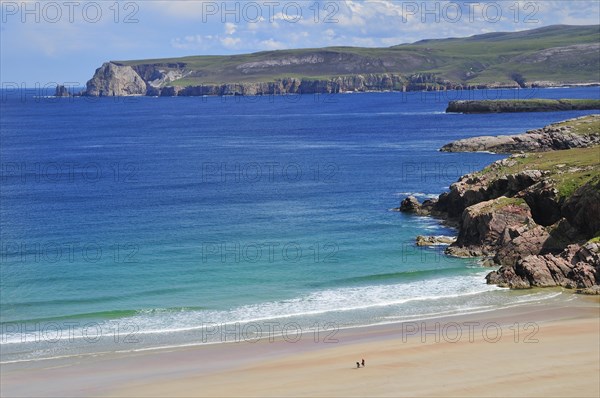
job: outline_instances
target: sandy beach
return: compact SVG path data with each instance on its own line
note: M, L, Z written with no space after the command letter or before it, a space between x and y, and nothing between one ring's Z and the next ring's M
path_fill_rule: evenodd
M242 342L157 350L6 364L2 366L2 396L174 396L181 397L204 396L301 396L340 397L386 396L390 397L415 396L439 397L532 396L599 397L600 391L600 309L598 299L566 295L557 302L532 304L490 312L411 322L341 330L324 342L326 335L305 334L294 343L278 338L272 341L266 338L254 343ZM356 362L365 358L366 367L356 368Z

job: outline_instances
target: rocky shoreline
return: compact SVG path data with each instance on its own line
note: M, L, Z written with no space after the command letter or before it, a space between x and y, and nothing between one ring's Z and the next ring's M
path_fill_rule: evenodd
M487 283L515 289L558 286L593 293L599 291L600 277L600 146L596 146L600 137L600 130L596 129L588 134L595 137L583 149L569 144L566 150L552 150L542 153L517 154L496 162L481 171L463 176L438 198L421 203L414 197L405 198L397 210L419 216L431 216L458 226L458 238L446 250L446 254L461 257L483 257L485 265L500 267L486 276ZM593 115L562 122L572 130L578 125L599 120L600 115ZM519 150L528 150L529 146L525 145ZM428 241L421 236L420 242Z
M440 150L444 152L482 152L505 153L538 152L569 149L574 148L584 148L600 144L600 135L591 133L600 129L600 115L594 115L590 117L583 117L549 125L540 129L530 130L523 134L498 136L483 136L458 140L443 146Z
M107 61L97 68L83 91L70 95L99 97L124 96L247 96L301 94L329 94L363 92L386 92L540 88L552 87L599 86L598 72L600 45L596 40L598 25L582 26L554 25L524 31L487 33L463 38L430 39L384 47L365 47L343 46L273 50L227 55L190 55L178 57Z
M418 91L428 91L478 89L521 88L516 82L506 83L474 84L470 85L441 78L432 73L419 73L407 75L396 73L366 73L335 76L324 79L315 79L291 77L277 79L272 81L252 82L207 83L199 85L170 85L170 83L186 77L185 65L158 64L154 65L147 64L132 66L111 62L106 62L96 70L93 77L87 82L86 89L78 95L95 97L112 96L158 96L162 97L185 96L248 96L298 94L333 94L353 92ZM563 82L545 82L545 87L563 85Z
M193 74L185 63L165 63L130 65L110 61L105 63L97 69L83 91L71 94L63 85L57 85L55 97L68 96L114 97L144 96L163 97L186 96L250 96L300 94L328 94L395 91L399 92L498 89L541 88L583 86L599 86L600 82L531 81L526 83L513 81L505 81L482 83L477 83L445 78L434 73L397 73L393 72L353 73L322 78L303 78L291 76L261 81L244 81L210 82L199 84L178 84Z

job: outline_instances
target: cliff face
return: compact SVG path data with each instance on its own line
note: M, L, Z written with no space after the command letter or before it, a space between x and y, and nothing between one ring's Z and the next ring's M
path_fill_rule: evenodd
M241 73L248 73L240 77L241 82L228 78L226 83L211 83L178 85L177 83L188 80L192 82L203 78L203 74L184 62L128 65L108 61L101 68L97 69L93 77L87 84L87 89L81 94L89 96L122 96L137 95L160 96L210 96L243 95L247 96L260 95L299 94L326 94L352 92L383 91L433 91L459 89L516 88L522 87L516 82L506 81L483 83L472 83L459 79L450 79L431 73L418 73L406 74L398 72L357 73L358 67L348 67L347 74L334 76L327 78L309 78L288 77L269 80L255 77L258 81L246 82L254 75L249 72L262 65L247 65L241 69ZM290 61L290 68L281 67L281 74L294 74L294 63ZM563 82L546 82L548 86L561 86ZM363 70L377 70L366 66ZM380 70L389 69L382 66Z
M130 66L124 66L115 64L111 62L107 62L97 69L92 79L87 82L85 95L92 96L121 96L146 95L147 91L147 84L137 72Z
M600 146L585 148L552 151L541 154L515 155L492 164L482 171L463 176L436 200L431 200L421 204L414 198L404 200L399 210L420 215L431 215L456 222L459 229L458 239L447 248L446 254L463 257L483 256L486 264L501 267L487 276L488 283L515 288L562 286L570 288L589 288L600 283ZM600 116L594 115L565 122L571 129ZM599 129L588 135L600 135Z
M409 76L392 73L343 75L327 79L285 78L269 82L254 82L210 84L179 86L169 84L190 76L193 72L187 69L184 64L160 64L125 66L109 62L97 69L95 75L88 83L84 96L119 96L138 95L161 96L223 96L234 95L245 96L291 94L333 94L349 92L388 91L428 91L464 88L461 84L442 79L433 74L417 74Z
M452 89L541 87L580 84L599 84L600 52L597 26L553 26L529 31L437 40L429 40L383 48L339 47L282 50L224 56L194 56L168 59L115 61L103 65L91 81L84 95L149 95L153 96L232 95L256 95L404 90L411 91Z

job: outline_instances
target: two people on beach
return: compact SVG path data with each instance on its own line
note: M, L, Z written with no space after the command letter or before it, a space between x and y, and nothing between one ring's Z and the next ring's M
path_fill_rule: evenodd
M357 368L360 368L362 363L362 367L365 367L365 361L363 358L361 362L356 362Z

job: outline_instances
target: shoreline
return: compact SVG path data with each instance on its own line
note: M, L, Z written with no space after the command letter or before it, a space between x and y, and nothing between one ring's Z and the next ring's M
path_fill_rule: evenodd
M568 291L560 291L556 288L538 289L532 294L551 293L547 296L521 302L512 302L502 307L488 308L478 307L471 308L462 312L455 312L444 315L437 313L414 315L401 320L394 320L363 324L340 326L336 324L334 328L338 331L373 328L383 328L406 323L474 316L502 310L524 307L537 301L546 303L552 300L568 300L567 297L560 298L561 295L575 295L576 293ZM148 346L127 350L123 349L83 352L70 355L61 355L53 357L46 357L27 359L20 359L0 361L0 365L12 365L17 366L40 362L70 360L83 360L90 357L101 357L111 355L126 355L147 352L158 352L167 350L191 349L209 346L244 343L247 341L208 341L206 342L184 342L177 344L169 344L154 346ZM239 326L257 325L262 326L268 325L272 321L279 325L281 318L273 318L260 321L239 321L216 325L221 328L225 328L230 325ZM256 337L240 336L240 340L256 340L260 341L274 339L280 340L284 338L281 332L273 334L267 331ZM304 336L327 332L313 329L306 330L298 325ZM161 332L143 332L139 334L151 335L161 334ZM193 329L202 330L204 334L205 326L195 328ZM82 337L78 336L72 340L82 340ZM512 292L506 288L504 293L508 294ZM40 338L41 333L36 337ZM482 294L478 292L472 294Z
M600 329L600 303L597 298L569 295L560 300L515 306L498 310L397 323L341 329L332 337L332 343L324 343L325 333L316 344L312 335L293 343L278 338L251 343L247 342L215 344L106 354L75 358L53 359L35 362L4 364L2 375L3 396L162 396L217 396L314 395L327 396L360 395L393 396L404 395L439 395L442 391L412 389L396 390L386 379L397 370L407 370L402 358L410 355L416 363L433 357L441 361L440 366L460 357L492 378L493 372L478 363L486 357L472 354L471 350L496 351L499 346L515 368L520 366L518 359L523 348L528 347L538 355L564 355L563 359L554 362L585 360L593 365L590 374L597 370L599 353L597 337ZM384 373L369 373L369 383L377 382L379 390L364 390L364 385L354 378L356 369L354 363L363 357L368 361L365 373L377 369ZM525 325L538 326L538 344L520 344L526 334ZM582 384L578 395L597 396L598 392ZM472 386L458 394L477 396L483 392ZM571 348L586 345L582 355L570 355ZM424 375L435 369L411 367L411 371ZM575 342L567 331L573 328L582 331ZM491 391L492 395L514 395L508 391ZM316 378L322 381L311 386L305 382ZM493 333L499 329L502 335L497 341ZM574 392L572 379L565 387ZM469 384L468 374L463 373L463 382ZM458 340L456 324L463 330ZM343 383L335 380L335 375L345 379ZM536 358L534 362L541 366L545 363ZM240 384L227 381L240 378ZM527 388L533 389L537 384L532 382ZM548 345L546 339L559 342ZM520 331L514 334L516 322Z
M98 98L137 98L141 97L156 98L190 97L211 98L244 97L254 98L259 97L311 95L339 95L385 93L397 93L401 94L412 93L441 93L449 91L469 92L473 92L489 90L515 90L513 91L525 90L587 88L600 87L600 82L594 82L592 83L580 83L551 85L547 86L542 85L538 86L535 85L523 87L505 85L507 86L469 86L428 90L424 89L420 90L391 90L387 89L377 90L348 91L332 92L311 92L299 93L289 92L254 94L219 94L185 95L161 95L139 94L104 96L92 96L85 94L85 87L66 87L62 85L57 85L54 95L43 96L46 98L73 98L77 97ZM70 88L82 90L78 92L69 92ZM61 90L66 90L67 95L60 95ZM203 86L185 86L184 88L204 87ZM47 90L52 91L49 87Z
M117 353L126 355L132 353L225 344L212 331L213 326L224 329L229 327L247 331L241 339L266 339L273 335L281 339L282 325L293 325L305 335L313 333L316 324L320 329L327 325L340 330L371 327L448 317L468 316L508 308L519 307L533 302L561 300L562 291L558 289L535 289L530 291L512 292L508 289L487 285L484 281L484 276L488 269L477 265L470 275L452 276L444 283L452 283L452 278L471 281L459 286L460 291L438 297L433 294L429 296L414 296L398 298L398 302L385 302L364 307L343 308L336 310L332 308L314 314L308 313L277 317L249 319L226 322L214 322L196 323L187 327L170 324L170 328L162 330L148 330L134 318L123 318L122 322L115 324L83 321L72 327L67 323L31 324L27 330L23 323L4 324L5 329L16 328L15 333L3 340L0 366L52 361L57 359L74 360ZM388 285L388 290L402 289L407 280L399 284ZM475 282L480 287L467 291L461 290ZM81 324L89 325L89 329L82 329ZM83 330L87 330L87 338L83 336ZM427 251L438 248L420 248ZM55 341L46 341L57 336ZM370 316L364 318L366 310ZM124 341L130 338L137 341Z

